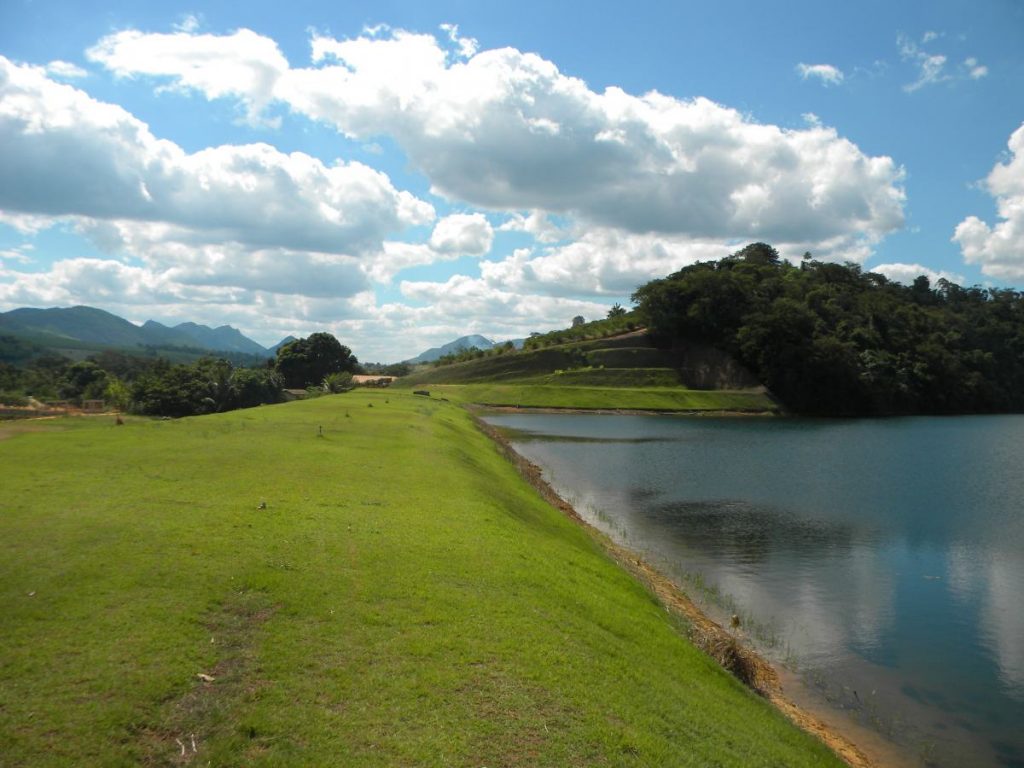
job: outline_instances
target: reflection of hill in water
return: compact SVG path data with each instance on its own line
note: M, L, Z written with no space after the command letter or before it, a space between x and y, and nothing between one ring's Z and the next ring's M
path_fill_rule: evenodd
M712 555L727 553L734 556L740 553L744 562L760 562L772 555L783 553L823 557L833 555L838 551L847 551L858 541L863 539L866 532L846 523L802 518L784 510L734 500L681 502L650 504L650 492L639 489L630 495L636 509L642 510L648 520L674 539L693 547L698 547Z
M631 437L613 437L552 434L524 429L516 429L504 427L498 429L508 440L516 442L537 442L591 444L633 444L679 442L676 438L651 436Z

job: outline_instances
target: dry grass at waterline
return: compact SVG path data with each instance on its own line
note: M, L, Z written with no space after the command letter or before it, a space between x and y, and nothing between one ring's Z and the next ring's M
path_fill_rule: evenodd
M0 612L0 765L394 766L839 765L837 758L726 673L685 639L681 625L581 527L541 500L458 406L395 392L356 392L309 401L175 421L57 419L0 440Z

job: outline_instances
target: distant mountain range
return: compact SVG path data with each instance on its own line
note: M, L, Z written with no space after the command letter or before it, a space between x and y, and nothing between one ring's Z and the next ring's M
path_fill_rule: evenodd
M474 334L461 337L453 341L438 347L431 348L404 362L415 364L432 362L446 355L456 353L462 350L475 347L483 350L487 350L504 342L495 342L483 336ZM523 346L523 339L511 340L517 349Z
M297 339L290 335L268 348L262 346L231 326L225 325L214 328L188 321L171 327L151 319L140 326L104 310L84 305L66 308L21 308L0 314L0 334L18 337L44 347L59 350L71 347L108 348L130 351L143 348L186 349L264 357L273 357L281 346ZM427 350L405 362L413 364L431 362L445 355L473 347L487 350L500 343L474 333ZM522 348L523 339L512 340L517 348Z
M290 337L269 349L248 338L229 324L214 328L186 321L173 327L151 320L139 326L113 314L93 307L77 306L68 308L21 308L0 314L0 333L31 339L35 343L58 348L63 344L77 342L120 349L151 347L168 348L185 348L268 357L275 355L277 347L294 339Z

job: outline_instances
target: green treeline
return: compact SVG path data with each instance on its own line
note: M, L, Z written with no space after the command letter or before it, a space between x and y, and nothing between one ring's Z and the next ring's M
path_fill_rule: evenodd
M277 350L277 358L255 367L239 366L221 357L204 357L189 364L173 364L165 358L150 358L107 349L77 362L10 337L0 337L0 405L26 406L30 397L40 401L64 400L77 404L97 398L119 409L145 415L179 417L222 412L283 401L285 388L311 389L316 393L337 393L351 388L352 374L361 371L357 358L331 334L315 333L307 338L295 340Z
M843 265L815 261L808 256L797 267L781 261L774 247L757 242L718 262L702 262L640 287L632 297L653 338L666 345L689 339L713 344L737 357L793 412L823 415L938 414L1024 411L1024 294L1011 289L963 288L941 278L934 287L921 275L909 288L850 263Z

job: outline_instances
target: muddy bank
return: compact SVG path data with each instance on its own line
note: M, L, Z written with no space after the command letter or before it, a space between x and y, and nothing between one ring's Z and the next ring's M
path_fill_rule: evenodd
M684 619L689 627L688 636L691 641L752 689L769 701L796 725L818 737L849 765L855 768L880 768L884 766L910 766L911 762L880 736L846 719L839 713L799 705L785 693L783 683L792 688L801 686L795 675L778 670L762 656L746 645L733 633L707 616L676 584L645 561L635 552L614 542L605 534L592 526L544 480L541 469L518 453L501 433L474 413L473 417L479 429L491 438L502 453L547 502L587 529L619 564L642 582L668 611ZM521 412L526 409L506 409ZM556 409L561 414L567 409Z

